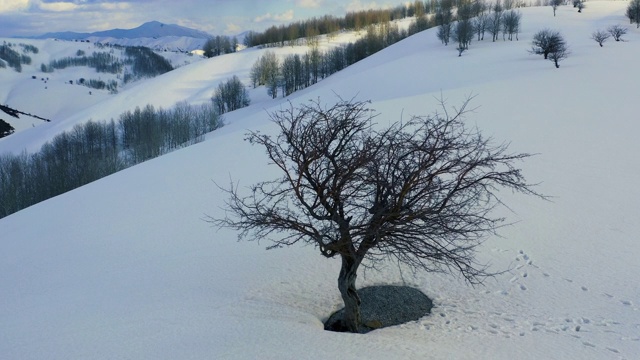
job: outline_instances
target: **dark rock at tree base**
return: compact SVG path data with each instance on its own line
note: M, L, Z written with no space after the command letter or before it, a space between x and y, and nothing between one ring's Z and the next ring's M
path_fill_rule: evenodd
M425 294L414 288L406 286L398 286L385 285L367 287L357 290L362 302L360 306L362 324L359 327L359 333L367 333L378 328L393 326L417 320L430 313L433 303ZM347 331L342 322L344 309L340 309L331 315L325 323L325 330L341 332Z

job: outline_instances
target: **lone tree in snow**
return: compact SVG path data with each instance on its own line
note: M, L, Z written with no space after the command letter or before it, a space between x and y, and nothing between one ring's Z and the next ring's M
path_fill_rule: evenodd
M566 42L559 31L544 29L539 31L533 36L533 40L531 42L531 48L530 53L538 55L543 55L545 59L548 59L550 54L555 53L558 61L565 58L569 54ZM558 63L556 61L556 67L558 67Z
M603 47L603 43L606 42L607 39L611 37L611 35L607 32L602 30L598 30L593 33L591 38L597 42L600 46L601 47Z
M230 196L226 203L227 217L209 219L213 224L238 230L240 238L271 239L270 249L301 243L311 243L327 258L339 257L342 265L338 277L338 287L345 305L343 328L356 333L361 323L360 300L356 288L356 279L359 266L375 266L376 261L394 259L417 270L458 273L470 283L478 283L491 274L475 260L476 247L503 224L504 219L492 215L492 210L501 204L498 191L504 188L523 193L539 196L514 164L531 155L508 153L506 144L496 144L474 128L467 127L463 119L469 99L453 114L448 113L442 100L443 114L416 117L384 127L374 124L375 115L365 101L341 100L329 108L316 101L296 108L292 105L270 115L280 133L274 137L251 131L246 140L264 148L270 161L280 170L281 178L260 182L243 191L233 184L223 189Z
M545 59L548 59L554 62L556 68L559 68L559 62L567 58L570 53L565 40L559 32L547 29L543 29L535 34L532 41L532 49L529 51L534 54L543 55Z

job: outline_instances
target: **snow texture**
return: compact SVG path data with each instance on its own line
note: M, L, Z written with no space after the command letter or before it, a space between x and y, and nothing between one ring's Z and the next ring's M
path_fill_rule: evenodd
M0 358L9 359L630 359L640 357L640 248L639 132L636 66L640 52L640 32L623 16L627 3L590 1L581 14L570 6L561 6L555 18L550 7L524 8L520 41L474 42L463 56L438 42L434 29L417 34L288 98L294 105L318 98L330 104L338 93L344 98L371 99L381 124L437 110L437 98L443 96L451 107L458 105L470 94L477 94L472 104L478 107L466 120L499 141L511 141L510 150L540 154L521 164L526 178L540 184L536 190L554 197L548 202L509 193L501 195L512 211L502 210L510 225L502 229L500 237L490 237L480 250L479 261L491 263L491 269L506 272L478 287L470 287L453 275L402 272L395 264L359 275L358 286L404 283L416 287L433 299L432 314L412 323L377 330L365 335L323 331L323 321L342 305L336 284L340 261L324 259L312 246L266 251L267 239L238 243L234 231L213 229L202 218L221 215L225 195L214 185L238 180L240 187L277 176L262 150L242 141L247 129L275 133L266 113L283 107L283 99L269 100L264 87L251 91L252 106L226 115L227 125L208 136L207 141L152 160L0 219ZM0 70L0 102L58 121L27 128L0 141L0 152L34 150L57 133L89 119L109 119L126 110L149 103L165 106L184 100L192 103L207 102L217 84L236 73L247 83L248 70L264 50L250 49L238 53L196 62L159 77L136 84L116 95L82 97L69 87L51 87L47 93L33 87L29 75ZM545 27L561 30L572 51L557 70L553 64L527 52L533 33ZM630 28L625 42L608 41L602 48L589 37L592 32L617 23ZM281 56L306 49L289 47L274 50ZM44 54L52 54L56 44L43 42Z

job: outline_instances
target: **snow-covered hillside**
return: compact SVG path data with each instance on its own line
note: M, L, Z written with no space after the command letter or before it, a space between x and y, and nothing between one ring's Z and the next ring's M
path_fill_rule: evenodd
M399 273L395 264L382 271L361 273L358 285L409 282L434 299L433 314L413 323L374 331L366 335L325 332L321 322L341 305L336 283L340 261L324 259L312 246L265 251L266 242L237 242L233 231L212 229L203 219L206 215L219 216L225 197L211 181L226 185L231 177L243 186L278 175L261 150L243 141L246 129L275 133L266 113L281 108L284 99L268 99L263 87L251 91L253 105L226 115L227 125L209 136L206 141L134 167L0 219L0 359L210 359L637 359L640 355L640 287L636 278L640 271L640 191L634 186L640 174L637 111L637 80L632 73L640 53L640 31L629 25L623 11L628 3L589 1L581 14L570 6L560 7L555 18L550 7L522 9L522 31L519 42L474 42L461 58L453 46L441 46L432 29L406 39L288 98L295 105L314 98L331 103L337 94L345 98L371 99L381 124L414 114L428 114L437 109L437 98L443 97L454 107L470 94L477 95L471 104L479 107L467 120L498 141L511 141L511 151L540 153L521 165L528 180L541 183L537 190L553 197L550 202L505 192L502 199L514 210L503 212L512 225L486 241L478 257L497 270L512 269L474 289L451 275ZM0 140L0 151L33 150L56 133L81 121L114 117L126 109L148 103L166 106L182 100L195 103L207 101L217 83L236 73L243 79L263 50L252 49L188 65L105 98L55 124L38 126ZM562 31L572 51L558 70L548 61L527 52L534 32L546 27ZM590 38L592 32L617 23L628 27L627 42L608 41L602 48ZM280 55L303 48L278 49Z
M82 56L91 56L94 52L111 54L119 58L123 57L123 50L113 49L91 42L78 41L21 39L0 39L0 42L11 43L13 50L31 57L31 64L22 66L22 71L18 72L9 67L0 69L0 103L22 111L50 119L56 124L80 112L113 97L107 89L99 90L78 84L78 79L97 80L107 82L114 81L118 83L120 91L135 86L136 82L123 84L122 74L114 74L99 72L89 66L78 66L59 69L49 73L42 72L42 64L48 65L51 61ZM161 56L170 61L173 67L180 67L203 59L198 56L191 56L183 53L171 52L160 52ZM4 117L16 130L16 135L23 130L33 128L45 124L41 121L26 117L19 119ZM23 53L21 44L33 46L38 49L37 53Z
M0 102L21 110L35 114L42 113L56 121L46 124L38 122L24 122L14 119L8 119L16 129L16 133L0 140L0 153L6 151L18 153L25 149L32 151L38 150L43 143L51 139L60 132L71 129L75 124L92 120L103 120L116 119L120 114L137 106L143 107L148 104L155 106L169 107L180 101L195 103L208 102L219 84L236 74L248 85L251 66L267 51L273 51L282 59L287 55L296 53L303 54L310 50L307 46L289 46L282 48L258 49L254 48L201 61L202 57L163 52L162 56L167 57L174 65L182 67L158 77L130 84L119 89L118 95L109 95L107 91L89 93L90 89L82 86L70 86L67 79L85 77L89 78L99 76L90 68L72 68L46 75L51 79L44 85L30 78L35 74L40 81L39 65L23 69L23 73L17 73L9 69L0 70L0 76L7 76L6 86L0 87ZM56 57L69 56L77 51L78 44L87 47L88 54L96 45L88 43L65 42L38 40L23 40L45 50L34 56L33 64L40 64L41 58L54 51L48 49L49 45L54 48ZM250 89L250 95L254 104L253 111L263 111L265 104L278 103L283 100L270 100L264 88ZM321 51L353 41L364 35L355 33L343 33L330 40L325 39L319 46ZM18 132L25 129L29 131Z

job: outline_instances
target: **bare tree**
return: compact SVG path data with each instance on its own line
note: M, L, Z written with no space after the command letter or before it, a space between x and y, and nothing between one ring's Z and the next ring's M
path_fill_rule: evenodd
M250 76L252 84L254 88L261 85L266 85L271 80L276 79L279 69L279 62L277 57L274 52L270 51L266 51L253 65L250 71Z
M438 28L437 32L437 36L445 46L448 45L450 38L451 34L452 24L451 23L447 23L445 24L441 24Z
M452 37L454 41L458 42L458 46L459 56L461 56L463 51L467 50L474 36L475 32L472 21L470 20L459 20L454 27L454 30L452 34Z
M530 51L531 53L544 56L544 59L548 59L548 55L553 52L560 42L564 42L564 40L558 31L548 29L544 29L537 32L534 36L532 40L532 48Z
M504 40L505 34L508 35L508 39L512 42L514 33L517 41L518 39L518 34L520 31L521 18L522 16L520 12L516 10L512 9L503 13L503 38Z
M473 20L473 26L478 36L477 41L484 40L484 35L488 25L489 21L489 14L482 12Z
M498 190L504 188L527 194L539 196L514 164L531 155L507 153L507 144L497 144L482 136L478 129L467 127L463 119L469 100L451 116L442 100L443 114L417 117L381 129L373 123L375 115L368 107L368 102L342 99L331 107L323 106L319 100L297 108L292 105L269 115L280 131L276 138L256 132L249 132L247 140L264 148L270 161L283 174L280 178L255 184L244 192L232 183L229 188L222 188L230 197L226 204L227 217L209 219L213 224L238 230L240 239L271 239L273 249L300 243L311 243L327 258L340 257L342 266L338 276L338 287L346 307L342 325L348 331L357 332L360 324L360 299L355 287L359 265L375 267L376 261L394 259L416 270L461 274L469 283L479 283L490 274L486 266L477 262L475 256L478 244L504 224L504 219L493 215L493 209L503 204L498 197Z
M495 42L498 38L500 31L502 27L503 17L503 13L504 11L502 6L500 0L496 0L496 1L492 7L492 13L489 15L487 31L492 34L492 41Z
M452 23L453 15L452 11L450 7L442 7L437 9L435 17L437 26L438 26L437 35L438 38L444 45L448 45L451 33L452 27Z
M214 93L211 99L216 107L218 114L221 114L239 109L248 106L250 103L250 98L248 92L239 78L235 74L233 77L224 82L219 84Z
M608 31L614 39L616 41L624 41L621 37L627 33L627 29L626 28L619 25L612 25L607 29Z
M556 12L558 7L563 4L564 0L550 0L550 2L549 3L553 10L554 17L556 16Z
M578 0L576 5L574 6L578 8L578 12L581 13L582 11L586 6L584 0Z
M592 34L591 38L597 42L600 46L601 47L603 47L603 43L606 42L607 39L611 37L611 36L612 35L605 31L601 30L598 30L593 33Z

